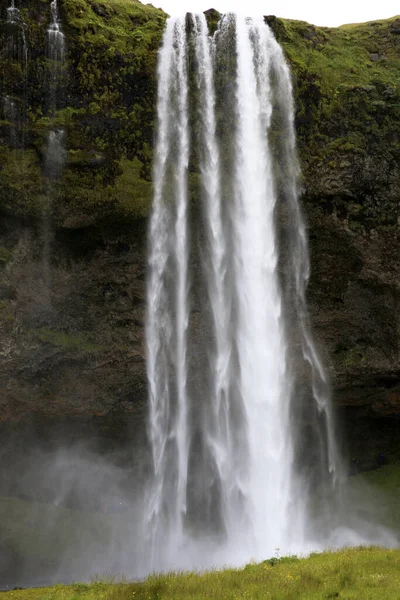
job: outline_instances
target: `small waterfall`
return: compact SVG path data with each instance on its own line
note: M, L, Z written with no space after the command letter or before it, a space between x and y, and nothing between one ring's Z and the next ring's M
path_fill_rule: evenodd
M13 23L18 21L20 14L19 10L15 7L15 0L11 0L11 4L7 9L7 21Z
M7 23L17 27L17 35L13 35L11 39L11 55L18 59L23 60L25 70L27 67L27 57L28 49L26 35L26 25L23 20L19 9L15 5L15 0L11 0L11 5L7 9ZM22 40L22 45L19 41L19 36Z
M278 546L282 552L302 551L324 545L308 507L318 487L326 483L333 488L340 473L328 381L310 329L305 294L309 270L307 237L299 206L298 170L290 73L282 51L263 18L246 19L230 14L224 16L212 40L203 14L169 19L159 56L158 83L157 139L154 169L154 201L149 232L149 264L147 330L147 363L149 386L149 432L154 472L146 503L148 541L151 546L151 568L158 569L212 566L270 557ZM189 287L189 264L197 251L189 233L193 226L204 230L200 255L207 302L202 317L208 333L188 343L196 317L191 308L196 286ZM203 203L202 224L195 223L188 204L188 160L199 169ZM204 344L210 360L209 367L199 359ZM216 87L223 85L230 97L217 98ZM201 393L190 382L208 381ZM303 459L302 448L307 446L311 460ZM310 439L304 424L313 428Z
M57 0L53 0L51 3L51 15L52 19L49 27L47 31L49 46L49 58L58 66L62 66L65 59L65 37L62 31L58 9Z
M47 31L47 46L50 78L49 83L49 102L48 111L53 124L48 136L44 166L48 181L46 200L43 213L43 240L42 263L44 286L44 299L49 309L51 305L51 253L52 233L51 218L55 186L62 173L66 155L65 144L65 133L63 129L53 127L57 111L64 105L64 86L65 52L66 49L65 37L62 31L58 10L57 1L53 0L50 5L51 11L51 21Z
M60 108L64 93L63 86L63 69L65 62L65 48L66 50L65 37L61 28L61 24L58 11L57 1L53 0L50 5L51 9L51 21L47 31L48 45L48 56L50 64L49 101L49 113L54 120L56 110Z
M9 128L9 144L11 148L23 148L25 144L26 124L27 81L28 47L26 33L26 25L23 20L20 11L15 5L14 0L12 0L11 5L7 8L5 33L4 42L4 55L5 63L10 65L15 62L21 64L22 79L15 76L15 69L12 70L12 78L5 76L2 83L3 109L4 118L10 123ZM23 91L21 95L21 88Z

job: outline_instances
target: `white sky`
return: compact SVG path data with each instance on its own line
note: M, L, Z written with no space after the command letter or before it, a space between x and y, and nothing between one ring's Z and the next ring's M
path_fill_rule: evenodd
M222 13L230 11L244 13L250 16L255 14L274 15L285 18L303 20L313 24L332 27L347 23L362 22L388 18L400 14L400 0L378 0L378 2L370 0L227 0L151 0L152 4L170 14L182 14L188 12L200 12L213 7ZM144 0L145 4L150 0Z

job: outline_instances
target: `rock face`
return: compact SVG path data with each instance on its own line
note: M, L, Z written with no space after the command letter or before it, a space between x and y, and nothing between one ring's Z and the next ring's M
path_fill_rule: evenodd
M112 437L130 422L143 440L146 391L144 338L146 221L151 201L151 172L156 84L156 59L166 15L161 11L133 0L103 1L59 0L60 15L67 38L67 64L60 80L62 106L52 119L47 101L50 64L46 54L46 30L50 17L50 1L20 2L28 47L27 72L19 53L4 51L1 55L3 105L0 126L0 357L0 421L10 424L44 417L69 422L96 422ZM331 374L336 404L345 408L350 424L354 418L400 419L400 86L400 52L399 19L333 29L267 17L292 64L296 99L298 139L303 173L303 203L309 228L312 265L309 300L314 325ZM50 207L45 165L46 141L51 128L64 128L67 142L65 168L52 187ZM21 26L6 24L6 3L1 0L1 37L6 50L11 39L21 43ZM43 238L44 214L50 234L49 280L43 277L44 245ZM16 121L6 109L5 97L12 99L20 117ZM210 27L214 27L219 15L209 10Z

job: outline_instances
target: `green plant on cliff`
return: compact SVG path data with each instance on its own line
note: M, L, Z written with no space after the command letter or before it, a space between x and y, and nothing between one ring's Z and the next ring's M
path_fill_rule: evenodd
M15 317L9 302L6 300L0 300L0 322L11 324L14 320L15 322Z
M307 184L306 199L318 207L327 195L344 200L343 218L347 217L347 203L356 200L361 207L356 223L350 223L352 231L362 234L374 227L396 227L398 213L395 182L398 178L397 166L400 159L400 52L398 29L399 17L388 20L330 28L316 27L307 23L280 19L270 20L292 66L296 100L296 122L304 179Z
M65 128L68 148L68 160L63 179L55 187L55 200L52 207L55 223L76 227L103 221L111 215L118 221L147 215L151 201L151 169L154 133L157 53L161 42L166 16L162 11L134 0L60 0L59 5L63 28L67 37L67 82L63 106L49 122L48 97L49 65L46 56L46 30L50 15L50 2L35 1L21 5L22 16L28 28L29 66L27 137L29 149L19 155L29 175L21 179L19 171L8 166L13 161L5 144L1 150L4 168L0 173L0 209L19 215L40 215L43 202L42 171L46 139L50 126ZM397 204L395 191L384 195L382 189L395 189L400 153L400 53L395 19L342 27L334 29L318 27L302 22L269 17L270 22L292 66L296 101L296 122L306 198L317 210L325 210L327 196L335 197L334 202L341 202L343 218L347 218L347 206L356 196L360 211L349 219L349 227L357 234L364 234L374 227L388 228L397 226ZM3 92L10 93L23 104L23 74L20 60L3 60ZM217 11L207 11L210 28L214 32L219 16ZM195 201L198 196L195 185L191 196ZM191 179L198 176L192 169Z
M10 151L5 144L1 151L3 168L0 172L0 209L21 216L41 217L46 184L41 173L45 171L45 152L49 128L65 128L69 154L64 179L55 185L52 206L54 222L79 224L79 213L83 216L83 225L89 220L100 220L111 213L117 218L134 218L146 216L151 202L150 190L153 132L156 61L166 16L162 11L133 0L96 1L64 0L59 2L62 25L67 37L67 65L65 72L62 108L50 120L48 98L49 66L47 56L47 26L50 19L50 3L36 1L21 5L21 14L25 24L29 51L26 133L27 150ZM23 63L16 55L0 61L2 72L2 89L5 95L10 93L23 111L24 80ZM8 139L11 124L3 118L4 131ZM133 190L129 195L127 185ZM121 193L121 200L115 196Z
M40 340L62 348L66 350L71 350L86 353L94 353L102 351L103 347L93 342L91 334L86 332L70 332L62 330L54 330L46 328L39 329L30 330L31 335L32 335Z
M130 169L130 185L144 189L145 181L150 179L152 154L149 150L153 140L154 103L156 86L155 79L157 56L166 16L162 11L140 3L124 0L109 2L66 0L62 3L67 32L73 41L69 53L72 86L69 97L79 97L79 105L85 107L85 114L76 119L76 125L82 126L84 147L100 150L107 158L106 170L109 182L112 186L118 177L117 186L120 190L124 185L120 173L120 159L134 161L134 168ZM145 212L141 203L137 217L148 212L150 201L148 196ZM132 217L136 214L131 209ZM126 205L126 199L121 203Z
M4 247L0 247L0 267L1 265L5 265L12 260L12 253L11 251Z
M42 176L40 164L36 152L32 150L15 149L11 150L4 145L0 147L0 161L2 165L0 173L0 205L2 210L14 215L25 217L29 215L33 215L37 217L41 215L45 202L44 180Z

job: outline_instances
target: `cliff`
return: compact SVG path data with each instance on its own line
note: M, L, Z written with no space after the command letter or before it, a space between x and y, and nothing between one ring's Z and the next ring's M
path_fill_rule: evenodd
M146 220L151 202L151 178L155 109L157 53L166 17L164 12L133 0L59 0L60 15L67 41L67 60L58 81L58 107L54 116L48 104L52 64L46 53L46 32L50 19L50 1L22 1L19 6L24 26L6 22L6 3L1 0L1 56L3 106L0 116L0 341L0 419L3 423L93 421L112 435L138 423L134 430L142 440L146 397L144 330L146 255ZM400 319L399 314L400 246L400 18L332 29L267 17L292 66L296 98L296 122L302 171L303 205L309 227L312 272L308 298L314 326L331 373L335 402L367 417L400 418ZM50 129L65 130L66 162L60 177L51 186L51 206L45 153ZM44 246L44 220L48 231L50 283L43 275ZM23 46L23 31L28 44L27 64L17 49ZM12 99L18 119L8 111L4 98ZM219 15L207 12L212 28ZM393 447L393 439L387 439L384 446ZM197 178L194 166L190 177Z

